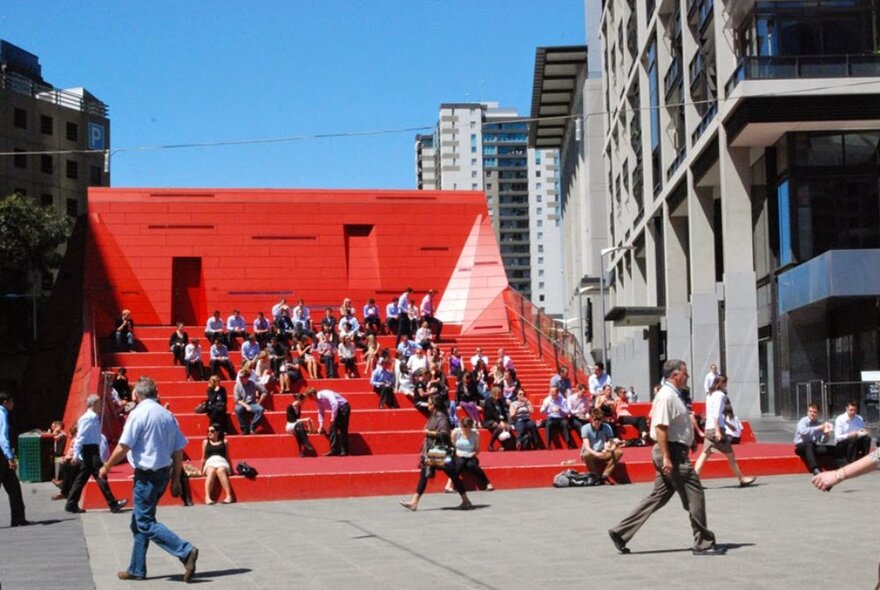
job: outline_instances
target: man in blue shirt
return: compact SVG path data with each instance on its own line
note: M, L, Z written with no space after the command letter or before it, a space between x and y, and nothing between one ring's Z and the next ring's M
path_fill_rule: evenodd
M408 311L410 306L409 297L414 290L408 286L398 299L398 324L396 345L400 342L402 335L412 336L412 329L408 315Z
M195 573L199 550L156 520L156 508L169 483L175 496L181 493L180 476L183 450L187 443L174 416L157 401L158 393L155 382L147 377L142 377L134 387L140 403L128 416L117 446L106 463L101 468L99 475L105 479L112 466L122 461L125 456L134 468L133 508L130 528L133 535L132 555L128 568L116 574L120 580L144 580L146 576L146 554L151 543L159 547L180 560L184 567L183 582L190 583Z
M603 412L599 409L592 409L589 423L583 426L581 433L583 443L581 455L589 472L599 475L601 483L606 483L623 455L611 426L603 420Z
M20 484L16 474L16 461L10 442L9 413L14 407L14 399L8 394L0 391L0 454L0 482L8 495L11 512L11 527L24 526L31 524L26 519Z
M257 343L255 334L251 334L243 344L241 350L243 361L254 361L260 352L260 345Z
M400 313L397 303L398 301L397 297L393 297L386 307L386 326L388 334L396 334L398 327L398 321Z
M379 408L395 408L399 407L394 394L394 374L387 369L388 362L380 360L376 368L371 375L370 382L374 391L379 397Z

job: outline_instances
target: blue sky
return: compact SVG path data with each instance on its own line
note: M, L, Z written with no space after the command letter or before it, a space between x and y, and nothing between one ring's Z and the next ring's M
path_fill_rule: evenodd
M583 0L359 0L219 1L3 0L0 4L0 37L40 56L44 79L60 87L84 86L110 106L113 148L268 138L430 126L436 123L439 103L492 100L529 114L536 46L585 44ZM413 132L372 137L336 138L277 144L119 153L112 162L113 186L384 188L414 188Z

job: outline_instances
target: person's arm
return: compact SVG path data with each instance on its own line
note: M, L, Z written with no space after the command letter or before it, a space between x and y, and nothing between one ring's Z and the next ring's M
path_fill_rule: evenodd
M201 465L200 469L203 474L205 470L206 458L206 453L208 442L206 438L203 442L202 447L202 458Z
M182 450L177 450L172 455L171 487L172 495L175 496L180 496L181 492L181 487L180 476L182 465Z
M123 443L118 443L108 459L102 466L99 472L101 478L106 479L107 475L112 467L117 464L120 463L130 450L128 446Z
M662 457L662 472L665 476L671 474L672 470L672 463L668 445L668 425L662 424L655 424L656 437L656 441L661 451Z
M847 479L855 478L870 472L878 470L880 466L880 449L875 451L850 464L840 468L835 471L828 471L817 474L811 480L813 485L818 489L824 491L829 491L837 484Z

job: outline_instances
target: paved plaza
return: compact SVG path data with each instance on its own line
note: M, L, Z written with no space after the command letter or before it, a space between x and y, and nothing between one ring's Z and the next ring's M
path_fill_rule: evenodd
M458 499L456 495L434 494L425 497L417 514L403 510L395 497L385 497L160 508L160 519L201 549L195 582L206 588L252 588L381 589L394 588L491 589L532 587L625 588L737 588L873 587L880 553L876 547L880 477L863 476L827 494L814 490L805 476L761 477L756 488L740 489L729 479L706 481L709 523L728 555L695 557L690 553L691 535L686 515L676 499L655 515L631 542L632 555L618 555L605 531L623 517L650 488L648 484L558 490L554 488L473 493L472 498L479 509L469 513L452 510ZM40 524L20 529L0 529L0 579L3 589L172 588L181 584L182 565L154 546L148 557L149 581L119 582L115 573L127 566L130 551L129 512L92 511L77 517L63 512L61 503L48 501L52 484L25 484L29 518ZM0 512L5 523L8 514L6 503L0 501Z

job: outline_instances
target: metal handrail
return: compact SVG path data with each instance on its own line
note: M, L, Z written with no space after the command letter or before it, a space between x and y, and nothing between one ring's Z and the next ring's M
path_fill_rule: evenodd
M108 118L108 106L97 99L90 99L75 93L38 82L14 72L1 72L0 77L0 88L7 89L15 93L28 96L60 106L87 113L95 116Z
M880 76L880 55L870 54L845 54L841 55L777 56L745 56L740 59L734 71L725 84L725 95L729 96L740 81L754 79L759 80L812 78L871 77ZM810 68L824 68L819 71L810 71Z

